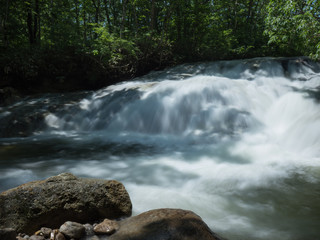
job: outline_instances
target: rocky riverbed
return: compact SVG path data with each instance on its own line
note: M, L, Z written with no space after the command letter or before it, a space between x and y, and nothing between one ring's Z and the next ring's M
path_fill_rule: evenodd
M219 240L220 238L214 233L209 228L198 215L190 211L179 209L157 209L148 211L136 216L132 216L132 204L129 196L124 186L119 182L112 180L89 179L79 178L69 173L65 173L40 181L30 182L4 192L0 193L0 240L79 240L105 240L145 240L151 239L160 240L173 239L194 240L198 239L209 240Z

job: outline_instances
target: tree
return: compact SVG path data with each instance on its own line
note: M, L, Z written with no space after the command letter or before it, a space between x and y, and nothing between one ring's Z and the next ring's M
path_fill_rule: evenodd
M66 72L78 77L78 72L86 71L84 76L89 72L104 79L112 75L117 79L121 76L131 77L173 64L190 61L244 58L271 55L281 56L308 55L320 60L320 1L312 0L238 0L232 1L218 0L30 0L2 0L0 7L0 75L7 79L8 68L13 73L16 82L38 78L41 82L41 73L54 81Z
M8 46L7 26L7 24L9 13L9 7L10 1L8 0L6 0L4 5L0 8L2 14L0 14L0 37L1 35L0 42L0 46L2 45L6 47Z
M39 0L34 0L36 1L27 1L25 2L26 6L27 18L27 25L29 40L30 46L37 45L35 44L40 44L40 15L39 4Z
M276 47L281 54L288 55L296 55L298 54L309 55L315 58L319 59L320 55L320 5L319 1L309 0L293 0L289 1L279 0L270 0L270 1L267 7L268 15L266 19L266 28L265 33L269 38L269 44Z

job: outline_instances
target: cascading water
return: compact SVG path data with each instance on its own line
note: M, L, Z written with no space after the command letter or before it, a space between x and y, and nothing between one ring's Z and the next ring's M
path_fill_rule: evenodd
M26 181L42 178L68 171L80 176L121 180L128 190L133 203L134 214L151 209L167 207L189 209L200 215L214 231L228 239L282 239L311 240L320 239L320 110L319 106L320 78L320 65L305 58L289 59L262 58L243 61L232 61L183 65L160 72L151 73L141 78L105 88L96 92L79 95L79 100L66 101L54 111L49 111L59 98L55 95L24 101L1 109L0 121L13 114L21 105L34 106L39 112L39 104L43 103L46 127L35 129L34 135L24 138L2 138L0 144L0 191Z

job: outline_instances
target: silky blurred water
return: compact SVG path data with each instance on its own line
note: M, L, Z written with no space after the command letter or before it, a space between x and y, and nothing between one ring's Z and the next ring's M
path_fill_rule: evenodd
M95 92L79 94L70 101L67 96L61 100L58 95L42 96L32 99L27 99L0 109L0 120L26 106L45 115L44 125L35 129L29 137L0 138L0 190L5 190L31 180L41 179L64 172L71 172L78 176L118 180L124 183L132 199L134 215L150 209L167 207L189 209L200 215L213 231L230 240L246 239L313 240L320 239L320 110L319 106L320 78L320 65L304 58L290 59L258 59L191 64L186 64L160 72L155 72L129 82L124 82ZM60 108L49 108L58 102Z

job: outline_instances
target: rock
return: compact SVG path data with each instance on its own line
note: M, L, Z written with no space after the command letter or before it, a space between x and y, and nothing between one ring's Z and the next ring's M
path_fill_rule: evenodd
M65 236L61 233L59 231L53 240L66 240Z
M28 183L1 193L0 196L0 228L12 228L18 232L23 232L29 234L33 233L41 227L46 226L52 228L57 228L67 221L71 221L83 223L86 222L93 222L103 218L116 219L122 217L130 216L132 211L132 206L130 198L124 186L120 182L109 180L111 181L96 179L88 179L78 178L69 173L65 173L47 179L42 181L37 181Z
M35 235L45 236L43 237L47 238L50 237L52 230L51 228L42 227L39 231L37 231Z
M45 240L45 237L37 235L33 235L28 239L31 240Z
M0 88L0 106L10 104L13 102L18 100L19 98L20 100L20 96L17 90L16 90L11 87Z
M120 228L112 235L107 240L133 240L137 239L142 240L192 240L220 240L220 238L210 230L208 226L204 223L200 217L191 211L176 209L159 209L146 212L136 216L125 219L119 222Z
M90 224L84 224L83 226L85 227L85 231L87 236L93 236L95 234L94 231L94 227Z
M45 116L42 112L33 112L29 110L29 111L25 110L25 112L16 110L12 112L10 112L0 119L0 137L25 137L29 136L36 131L43 129L45 126L44 122Z
M3 228L5 229L0 229L0 239L11 240L16 240L16 238L17 234L15 230L11 228Z
M80 240L103 240L105 239L101 239L97 236L95 235L93 236L87 237L83 239Z
M60 227L59 231L69 238L73 238L78 239L85 235L85 228L82 224L74 222L68 221L67 221Z
M30 236L23 233L19 233L17 237L15 237L19 240L22 239L29 239L30 237Z
M56 240L57 239L57 235L60 233L58 229L55 229L51 231L50 236L50 240ZM64 237L64 236L62 233L61 235Z
M119 224L115 221L107 219L106 219L101 223L99 224L94 227L94 232L97 234L103 234L110 235L112 234L119 229Z

